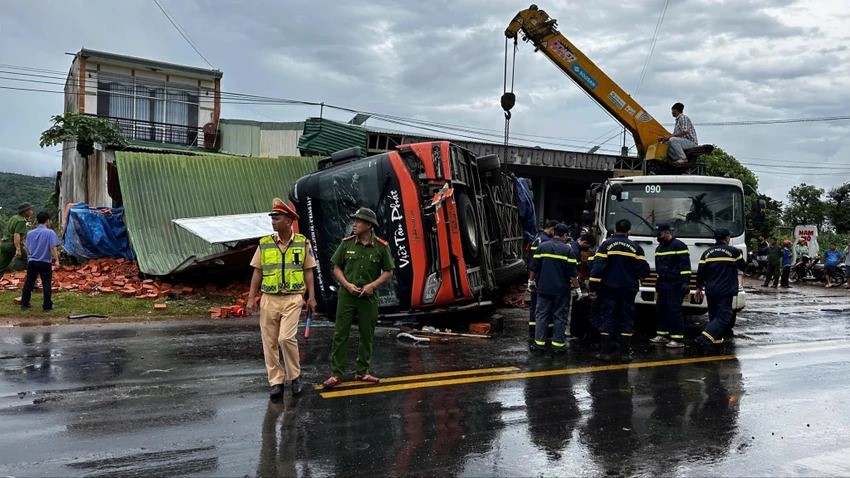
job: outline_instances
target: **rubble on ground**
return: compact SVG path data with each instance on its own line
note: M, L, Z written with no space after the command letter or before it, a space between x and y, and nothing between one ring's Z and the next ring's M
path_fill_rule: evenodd
M506 289L503 295L503 301L506 307L520 308L523 309L528 308L530 303L530 298L525 285L513 285Z
M160 279L141 279L136 262L123 259L102 258L89 261L81 265L62 265L54 270L52 290L56 292L77 292L94 296L102 294L118 294L128 298L143 300L172 299L183 297L199 297L206 294L234 300L236 304L210 309L210 317L218 318L243 317L247 315L244 310L244 305L247 300L249 284L246 280L220 287L214 284L190 285L179 283L175 285ZM22 290L25 282L26 271L5 274L0 282L0 290ZM166 309L161 305L154 307L159 310Z

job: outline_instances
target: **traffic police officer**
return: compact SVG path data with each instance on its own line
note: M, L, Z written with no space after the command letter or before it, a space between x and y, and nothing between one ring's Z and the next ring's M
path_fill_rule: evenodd
M374 235L373 227L378 227L377 215L370 209L361 206L351 217L354 219L352 235L344 239L330 260L334 263L333 273L340 286L337 299L337 308L334 338L331 355L331 364L332 376L323 383L325 388L332 388L340 383L348 364L348 347L351 324L356 315L358 319L358 328L360 337L356 367L355 380L370 383L378 383L380 379L369 373L374 340L374 330L377 323L379 302L376 290L392 278L394 263L388 243Z
M650 268L645 258L644 251L640 246L629 239L631 224L626 218L616 222L614 235L602 243L595 253L589 283L591 297L599 301L599 320L601 338L600 351L596 358L606 362L617 361L630 362L629 349L634 329L634 300L639 288L639 280L649 276ZM618 339L616 345L615 335Z
M656 230L658 245L655 252L655 269L658 276L656 284L657 297L656 304L657 335L650 342L675 349L684 347L684 321L682 312L683 298L690 294L689 280L692 273L688 246L672 235L669 224L663 223L657 225Z
M300 377L300 360L296 333L306 290L308 309L316 309L313 273L316 263L309 241L304 236L293 231L291 225L299 216L279 198L274 198L271 213L274 234L262 238L251 262L254 271L245 311L252 315L257 293L261 290L263 294L260 303L260 325L265 363L271 388L270 398L279 398L283 393L283 385L286 379L291 380L293 396L300 394L303 386ZM281 364L280 357L282 351L284 369Z
M730 238L730 232L724 228L718 228L714 233L716 244L704 252L700 260L697 275L697 299L701 300L704 294L707 301L709 320L707 327L695 341L697 346L704 352L711 352L716 351L717 346L723 343L723 336L731 325L733 316L732 302L739 290L738 272L744 270L746 265L742 252L738 249L728 245Z
M566 329L569 318L571 294L566 284L570 283L573 291L578 292L577 265L577 257L572 247L565 242L570 230L565 224L557 224L554 229L554 234L550 241L540 244L532 259L530 276L532 281L536 280L537 289L536 327L534 349L541 350L545 348L550 324L553 324L553 333L551 341L553 352L560 353L565 352L566 338Z
M530 294L529 329L529 340L534 342L536 331L536 306L537 302L536 283L531 277L529 271L529 278L527 290ZM540 232L531 244L529 257L527 263L530 265L536 252L541 244L549 241L554 233L554 229L558 222L550 219L546 224L546 228Z

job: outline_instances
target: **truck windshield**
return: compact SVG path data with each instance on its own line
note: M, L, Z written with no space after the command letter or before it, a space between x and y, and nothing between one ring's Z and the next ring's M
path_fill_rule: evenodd
M612 194L607 197L605 210L606 218L605 224L608 230L613 230L616 222L621 219L628 219L632 225L632 235L655 236L654 226L661 223L669 224L675 236L691 238L712 238L714 230L718 228L727 228L733 237L743 234L744 230L743 196L741 188L731 185L679 184L672 183L638 184L624 183L620 202Z

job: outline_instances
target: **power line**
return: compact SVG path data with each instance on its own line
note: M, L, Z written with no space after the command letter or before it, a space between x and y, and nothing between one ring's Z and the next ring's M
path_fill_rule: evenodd
M177 20L172 17L160 3L159 0L153 0L153 1L164 15L190 46L211 68L216 69L197 47L194 43L189 37Z
M652 57L659 33L669 4L669 0L665 0L664 6L658 19L652 39L650 44L650 48L644 63L638 84L635 90L633 97L637 97L644 81L648 66Z
M835 116L828 116L801 118L779 119L751 120L716 122L694 123L694 125L703 126L737 126L760 125L786 124L793 123L824 122L850 120L850 115L839 115Z

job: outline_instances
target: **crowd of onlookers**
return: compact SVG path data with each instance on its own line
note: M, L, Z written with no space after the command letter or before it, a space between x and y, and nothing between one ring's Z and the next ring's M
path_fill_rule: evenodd
M816 270L816 264L821 261L821 257L816 253L814 258L810 252L809 243L803 238L798 239L795 245L791 240L785 239L780 246L773 237L767 239L763 236L759 236L757 245L756 260L764 267L765 275L764 287L772 286L776 288L781 281L781 287L790 288L790 281L792 277L798 281L824 278L821 282L825 282L825 287L829 288L839 286L844 283L844 289L850 289L850 284L846 280L846 274L850 269L850 243L842 250L838 249L836 243L830 243L822 258L823 269L822 274ZM840 279L840 283L835 283L836 278ZM817 276L813 276L813 272L818 272Z

